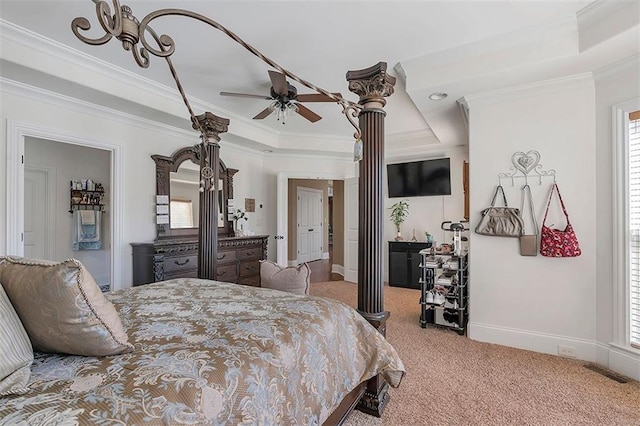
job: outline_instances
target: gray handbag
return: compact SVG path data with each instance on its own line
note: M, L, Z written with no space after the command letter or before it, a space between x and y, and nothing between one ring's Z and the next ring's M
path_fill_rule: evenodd
M522 189L521 210L524 217L524 202L528 192L529 204L529 208L534 229L533 228L534 234L525 234L524 218L523 219L523 235L520 236L520 256L537 256L538 250L538 226L534 210L531 189L527 183Z
M521 237L523 228L523 222L518 208L508 207L506 197L502 186L498 185L494 194L490 207L483 210L481 219L475 229L475 232L482 235L505 237ZM496 207L495 202L499 191L502 193L502 199L505 207Z

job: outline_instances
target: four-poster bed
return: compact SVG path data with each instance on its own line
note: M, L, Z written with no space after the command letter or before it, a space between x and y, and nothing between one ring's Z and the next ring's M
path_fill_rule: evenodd
M238 423L238 415L252 424L277 424L282 422L339 424L355 408L380 417L389 399L388 386L398 386L404 372L402 363L384 337L389 313L384 310L383 289L383 198L382 183L384 160L384 98L392 94L395 78L387 74L385 62L366 69L347 72L348 89L359 96L359 103L355 104L299 78L266 57L215 21L188 11L169 9L152 12L138 23L128 7L114 0L114 15L104 1L96 1L99 22L107 34L98 39L88 39L79 32L91 27L85 18L76 18L72 24L73 33L88 44L103 44L116 36L126 50L131 50L138 65L145 67L149 64L148 52L165 58L191 116L193 128L200 132L200 187L197 268L197 279L176 279L116 292L109 297L118 308L128 332L133 333L136 347L133 357L163 357L162 350L154 351L150 342L158 336L148 332L156 320L145 313L145 301L169 316L158 320L162 330L175 326L176 312L184 311L185 318L202 322L192 325L209 330L195 336L182 330L175 335L159 333L161 338L172 339L178 335L177 348L186 341L185 353L191 357L198 349L197 343L204 347L217 346L216 334L211 330L237 330L253 323L252 340L237 344L258 357L236 362L260 368L260 364L251 364L257 359L267 362L267 370L290 363L309 367L301 376L278 373L296 381L289 383L288 400L279 397L263 406L267 413L277 412L274 418L253 418L246 413L265 413L256 407L246 408L260 402L254 388L264 386L269 399L281 394L273 388L275 378L269 375L256 379L254 387L248 385L241 409L226 420ZM166 35L158 37L148 25L151 20L164 15L183 15L202 21L222 31L281 73L332 99L341 106L346 117L355 128L356 147L360 147L358 297L357 316L344 320L338 312L344 310L347 318L353 310L339 303L306 296L296 296L276 291L217 282L218 229L219 151L220 134L227 131L229 121L209 112L199 115L193 113L170 59L174 49L173 41ZM180 413L217 422L221 403L230 404L224 391L230 385L205 381L198 384L197 401ZM328 384L326 377L303 389L296 386L309 382L303 375L322 371L324 362L333 357L341 361L327 371L333 378L344 377L346 381L330 391L330 396L321 396L318 383ZM280 338L301 322L313 325L320 335L301 329L301 340L311 342L308 354L301 346L276 345L277 356L272 350L271 332ZM49 357L43 355L37 359L36 386L50 398L49 387L61 386L60 393L68 392L67 384L58 381L72 380L84 367L52 382L41 378ZM254 339L262 319L284 318L283 311L291 316L282 328L269 328L269 339ZM23 421L18 408L28 396L1 399L15 423ZM142 393L150 397L141 399L143 417L154 397L174 401L185 395L156 394L143 386ZM115 361L98 359L89 362L87 369L108 368ZM100 411L101 417L120 419L119 402L109 406L113 412ZM182 389L166 384L185 379L172 369L163 386L167 389ZM229 311L234 315L240 310L244 315L220 323L219 313ZM187 308L160 302L156 298L168 297L180 304L201 303ZM131 377L135 386L150 384L157 385L157 381ZM144 37L147 32L153 36L158 48L151 47ZM292 405L304 405L304 415L292 412ZM213 323L201 316L203 312L215 313ZM302 398L306 392L317 398L316 404ZM337 339L340 343L329 347L319 343ZM213 368L215 361L200 363L201 368ZM250 303L255 297L256 305L237 307L238 303ZM147 420L170 414L154 412ZM358 358L371 368L356 367ZM354 373L341 372L341 368L357 368ZM302 352L304 358L290 358L295 352ZM157 363L158 374L167 364ZM247 382L252 380L243 372L241 377ZM70 361L57 356L62 365ZM168 422L185 420L176 416ZM85 407L90 414L97 408ZM293 337L285 337L290 344Z

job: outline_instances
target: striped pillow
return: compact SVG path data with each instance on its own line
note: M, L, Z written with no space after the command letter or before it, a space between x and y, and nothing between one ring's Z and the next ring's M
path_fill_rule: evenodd
M19 318L7 296L1 284L0 285L0 342L3 342L0 346L0 396L12 394L21 394L28 391L27 384L30 377L30 367L34 359L33 349L28 336Z

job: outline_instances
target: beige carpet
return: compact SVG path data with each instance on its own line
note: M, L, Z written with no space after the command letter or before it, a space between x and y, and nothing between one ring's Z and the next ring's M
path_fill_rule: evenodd
M640 384L635 381L622 384L584 367L585 362L475 341L447 330L431 328L422 329L419 324L419 291L394 287L385 287L385 309L392 313L387 325L387 338L394 346L405 364L407 373L399 388L390 390L391 399L381 419L355 411L345 423L349 426L400 425L640 425ZM311 283L311 294L340 300L357 307L357 284L341 281Z

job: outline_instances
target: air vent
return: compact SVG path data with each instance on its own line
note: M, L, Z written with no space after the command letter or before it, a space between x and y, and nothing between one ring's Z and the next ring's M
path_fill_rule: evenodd
M585 364L584 367L602 375L619 383L628 383L629 379L623 376L597 365L593 364Z

